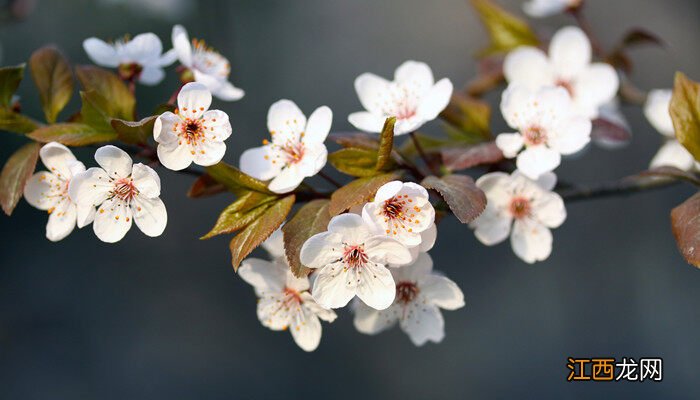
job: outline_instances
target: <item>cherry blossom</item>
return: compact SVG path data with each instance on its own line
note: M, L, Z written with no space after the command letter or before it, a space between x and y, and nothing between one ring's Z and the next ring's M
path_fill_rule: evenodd
M485 211L469 225L474 229L476 238L484 244L490 246L502 242L510 235L512 248L516 255L528 263L545 260L550 255L552 248L552 235L550 229L560 226L566 218L566 212L563 200L559 195L551 191L556 183L556 176L552 173L545 173L535 182L517 171L510 175L500 172L488 173L479 178L475 184L485 192L488 201Z
M512 85L502 94L501 111L509 127L519 130L514 133L502 133L497 136L496 143L507 159L517 157L516 163L517 168L530 178L536 179L544 173L554 170L561 163L561 155L575 154L589 143L592 125L589 119L576 114L570 98L564 89L559 87L545 87L533 92L522 86Z
M41 171L34 174L27 182L24 189L24 197L30 205L41 210L46 210L49 214L49 219L46 228L46 237L53 242L58 241L68 236L74 229L77 221L80 229L94 220L94 210L80 210L71 199L68 192L69 185L74 176L85 171L85 165L78 161L69 149L63 145L52 141L42 147L39 154L43 164L50 171ZM77 212L81 212L80 217Z
M324 308L337 308L345 306L355 295L371 308L384 309L390 306L394 300L396 288L393 278L386 265L391 264L399 266L410 263L412 259L409 250L399 242L386 236L373 234L361 217L355 214L342 214L332 218L328 226L328 231L317 234L308 239L301 248L300 259L302 264L313 269L316 276L312 291L313 298Z
M263 140L263 146L247 150L240 157L240 167L242 171L258 179L266 181L270 180L268 188L275 193L284 193L289 192L297 188L304 178L313 176L319 172L326 164L328 152L324 142L330 130L332 119L332 112L327 106L318 107L310 116L308 120L294 102L282 99L273 104L268 111L267 124L271 137L271 141Z
M175 25L172 31L172 42L178 58L181 64L192 72L195 81L203 84L218 98L225 101L233 101L241 99L244 95L244 91L236 87L229 82L230 68L230 63L225 57L206 45L205 41L194 39L190 40L187 32L184 27L180 25Z
M399 268L393 268L391 272L396 283L396 293L394 302L389 308L382 310L376 310L360 302L354 303L354 324L357 330L363 333L372 335L383 331L393 326L397 323L416 346L421 346L429 341L440 343L444 337L444 320L439 309L455 310L465 306L463 293L453 281L433 271L433 261L427 253L422 253L413 264Z
M380 132L387 117L397 117L394 131L394 135L402 135L414 131L427 122L435 119L448 104L452 94L453 86L450 80L445 78L435 83L432 71L426 63L413 61L406 61L396 69L392 82L371 73L365 73L357 77L354 84L359 99L366 111L356 112L349 115L348 121L358 129L369 132Z
M291 273L288 265L279 259L272 262L254 258L244 260L238 272L242 279L254 287L256 294L259 298L257 306L257 315L263 326L275 331L289 329L294 340L300 348L308 352L315 350L320 343L322 328L319 319L332 323L336 318L335 312L319 306L308 291L310 286L308 278L297 278Z
M509 83L527 87L533 91L548 86L558 86L564 88L572 98L574 108L577 113L593 119L598 116L600 107L613 99L618 90L619 84L619 79L613 67L604 63L591 63L591 45L585 33L576 27L566 27L561 29L555 34L550 43L548 55L538 48L526 46L520 47L508 54L504 61L504 74Z
M363 207L362 214L364 221L376 232L397 240L407 246L411 247L420 245L422 241L422 234L434 225L435 211L429 200L428 192L424 187L412 182L391 181L379 188L373 201L368 203Z
M561 13L569 9L573 9L580 6L583 0L530 0L523 4L523 9L525 13L532 17L541 18Z
M140 163L132 165L132 161L127 153L112 145L107 145L98 149L95 154L95 159L100 166L91 168L74 176L69 187L69 195L78 206L78 216L87 215L97 206L93 226L96 237L105 242L113 243L122 239L131 227L133 221L144 234L153 237L161 235L167 225L167 213L160 196L160 178L152 168ZM86 224L78 218L78 224Z
M154 125L154 140L158 142L157 153L160 162L167 168L173 170L181 170L187 167L193 162L198 165L209 166L216 164L222 159L226 151L226 145L224 141L232 134L232 128L227 114L219 110L209 110L212 100L212 95L205 85L195 82L191 82L183 86L177 97L178 107L174 113L166 112L159 116Z
M663 135L665 139L664 143L650 162L650 168L655 168L663 166L671 166L686 171L692 170L693 168L700 169L700 163L697 163L692 155L675 137L675 133L669 110L672 94L671 90L656 89L650 91L644 106L644 113L647 119L657 131Z
M121 78L127 80L136 80L145 85L155 85L161 82L165 76L163 68L170 65L176 60L177 55L173 49L163 54L163 47L160 39L153 33L144 33L135 36L133 39L125 38L109 43L94 37L86 39L83 43L83 47L90 59L98 65L113 68L118 68L118 72Z

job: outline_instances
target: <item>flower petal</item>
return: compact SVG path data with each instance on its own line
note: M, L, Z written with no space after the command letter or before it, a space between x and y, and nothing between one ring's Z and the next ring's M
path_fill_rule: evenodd
M91 205L76 205L77 215L77 224L78 228L82 228L93 222L95 217L96 212L96 208Z
M332 232L322 232L311 237L303 244L300 253L300 259L301 263L309 268L321 268L342 258L342 238L341 234Z
M547 144L561 154L566 155L573 154L583 149L590 141L592 126L590 119L582 116L575 116L561 121L556 131L548 137Z
M370 260L379 264L405 265L409 263L413 260L407 247L397 240L380 235L375 235L365 239L364 241L365 247L365 251Z
M280 305L284 300L284 294L280 293L272 293L260 298L257 307L257 316L263 326L276 331L287 329L292 319L292 310L287 308L280 307Z
M171 37L174 50L175 50L180 61L183 65L189 68L192 66L192 49L189 38L187 32L183 26L179 25L175 25L173 28Z
M163 232L167 224L167 212L164 204L159 197L151 198L140 196L136 196L131 205L134 220L139 229L148 236L155 237L160 236Z
M305 177L303 171L302 172L297 164L291 164L286 167L269 183L268 188L270 191L281 194L291 192L299 186Z
M157 153L159 161L164 167L174 171L178 171L187 168L192 162L194 158L193 151L190 146L185 143L180 144L176 141L158 144Z
M178 94L177 98L178 106L180 113L183 117L195 119L203 115L203 113L209 109L212 101L212 95L209 89L201 83L197 82L191 82L184 85Z
M61 200L65 182L50 172L44 171L40 171L33 175L26 183L23 194L26 201L32 206L41 210L47 210L57 205Z
M537 180L537 184L546 191L552 191L556 185L557 181L557 175L552 172L542 174Z
M491 206L487 206L487 207L478 218L470 223L470 227L474 228L475 237L483 244L489 246L494 245L503 241L507 238L510 233L512 221L512 217L506 213L497 211Z
M87 206L94 207L103 203L109 196L110 192L113 187L107 174L102 168L93 167L82 173L77 175L70 181L69 190L69 196L71 200L80 206Z
M421 243L418 247L420 252L426 252L432 249L436 241L437 235L437 230L436 225L434 222L430 227L421 233Z
M216 140L207 140L195 147L194 149L195 153L193 156L194 163L201 166L211 166L220 162L225 154L227 147L224 142Z
M163 50L161 41L159 37L153 33L149 32L136 35L123 46L130 61L138 63L145 66L152 62L157 61Z
M552 249L552 235L550 230L542 224L529 220L517 220L514 224L511 239L511 243L513 250L517 256L527 263L532 263L544 260L548 258Z
M405 317L401 319L400 324L402 329L416 346L421 346L428 341L437 343L441 342L444 337L444 320L437 306L430 304L422 304L416 300L408 304L404 312Z
M133 166L132 173L133 184L139 192L139 195L150 198L154 198L160 196L161 184L158 174L152 168L140 163L138 163Z
M302 140L305 144L322 144L325 140L331 128L332 120L332 112L330 108L326 106L323 106L316 109L310 116L306 125L305 134Z
M586 35L579 27L569 26L561 29L555 34L550 43L549 50L549 57L555 72L559 78L569 79L578 75L591 63L591 45Z
M390 272L384 265L368 262L362 269L352 268L349 270L356 270L355 278L357 279L357 288L356 286L357 295L364 303L373 308L380 310L386 309L393 303L396 293L396 285Z
M423 120L428 121L434 120L448 105L453 91L453 86L451 82L448 78L444 78L439 81L421 98L421 102L418 106L417 112Z
M326 146L321 143L317 144L312 144L306 148L303 158L298 164L301 174L305 177L310 177L314 176L323 169L327 161L328 152Z
M72 165L78 161L71 151L65 146L56 142L50 142L42 147L39 154L43 164L47 167L51 173L55 174L59 179L68 180L72 178L73 174L71 170Z
M655 168L663 166L668 166L675 167L684 171L690 171L696 163L691 153L682 145L677 140L671 139L666 141L658 151L651 161L650 168Z
M594 63L579 73L574 84L574 101L576 106L586 117L593 118L598 116L598 109L605 104L611 101L617 93L619 85L619 78L614 68L608 64L602 63Z
M83 47L89 58L96 64L106 67L117 67L120 63L120 59L115 47L97 38L93 37L86 39L83 43Z
M296 313L296 318L292 318L291 321L290 331L295 342L302 350L309 352L314 351L318 346L321 340L322 328L318 317L303 306L300 311Z
M433 261L431 257L428 253L420 253L414 262L408 265L398 268L392 268L391 272L396 282L402 282L407 281L415 283L421 281L431 273L433 268Z
M415 89L417 94L421 95L429 90L434 84L434 79L431 68L426 63L409 60L404 62L395 70L394 79L396 83L406 84L410 85Z
M202 121L206 127L205 134L208 140L213 140L223 141L229 138L232 132L232 129L228 114L219 110L209 110L204 113Z
M382 114L383 106L383 102L386 98L389 88L390 83L385 79L374 74L370 73L363 73L354 80L354 87L361 103L365 110L379 114Z
M297 142L300 138L301 134L304 130L307 122L305 116L294 102L286 99L282 99L272 104L268 112L267 119L267 123L268 129L271 133L273 142L283 144L288 141Z
M420 291L425 298L431 303L441 308L452 310L459 309L465 305L463 293L456 283L449 279L443 276L432 274L425 278L420 285Z
M240 158L239 164L242 171L247 174L257 179L265 181L269 180L276 176L280 173L282 166L281 162L274 162L273 148L269 145L250 149L244 151Z
M563 12L569 5L570 1L566 0L530 0L522 5L525 13L532 17L539 18L546 17Z
M110 178L126 178L130 176L132 172L132 159L127 153L115 146L107 145L99 148L95 153L95 161L106 171Z
M154 86L161 82L165 77L165 72L162 67L154 66L145 66L141 72L138 77L138 81L142 84L149 86Z
M560 154L556 151L546 147L547 146L532 146L527 148L517 156L516 167L526 176L534 180L538 179L543 173L552 171L559 166L561 159Z
M355 303L354 312L354 318L353 322L356 329L360 332L365 334L374 335L392 327L399 320L399 311L398 306L393 305L384 310L376 310L359 301Z
M46 238L54 242L59 241L68 236L74 229L76 225L76 206L68 198L64 197L62 201L56 205L55 209L50 213L48 222L46 228Z
M381 131L385 122L385 118L381 115L371 113L366 111L352 113L348 117L348 121L356 128L363 131L367 132L376 133Z
M332 218L329 222L328 227L328 231L341 235L341 241L350 245L357 245L362 243L370 237L370 231L362 217L356 214L341 214Z
M531 90L535 90L545 85L553 83L552 69L545 53L541 50L534 47L524 46L518 48L507 55L504 60L503 69L506 80L510 83L524 86Z
M567 215L563 199L557 193L549 192L543 193L534 200L532 204L532 211L536 219L545 226L551 228L555 228L561 225L565 220Z
M105 201L99 208L94 220L93 227L96 236L101 240L108 243L114 243L122 239L131 227L132 223L132 210L127 204L120 200L113 198Z
M333 322L337 318L337 314L332 310L327 309L323 308L319 305L315 301L309 292L305 291L300 294L300 296L303 302L303 306L312 312L316 315L322 320L329 322Z
M280 293L285 289L286 272L281 264L255 258L249 258L244 260L238 270L238 275L247 283L254 287L256 294L260 297L275 293Z
M674 129L669 110L670 103L672 96L672 90L662 89L657 89L649 91L644 107L644 113L646 117L655 129L664 135L670 137L674 137Z
M496 137L495 142L497 146L503 153L504 157L509 158L513 158L517 156L518 152L523 148L524 142L522 135L519 133L501 133Z
M356 295L357 280L355 273L355 268L351 268L345 269L342 264L336 263L325 266L316 272L317 276L313 284L312 295L315 301L323 308L332 309L343 307Z
M244 97L245 91L241 89L234 86L233 84L226 80L221 80L218 85L207 85L211 90L213 95L221 100L226 101L235 101L239 100ZM198 81L202 80L201 76Z
M178 126L182 121L179 116L171 112L165 112L158 117L155 122L153 131L154 139L156 142L165 144L174 142L178 140Z

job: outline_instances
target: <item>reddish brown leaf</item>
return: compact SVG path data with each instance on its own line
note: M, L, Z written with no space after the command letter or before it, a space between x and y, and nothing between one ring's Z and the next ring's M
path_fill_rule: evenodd
M472 221L482 213L486 205L486 197L482 190L477 187L474 181L471 177L465 175L451 174L439 178L435 176L427 176L420 184L426 188L436 190L443 198L459 221L466 224Z
M22 196L26 182L33 174L37 161L39 152L41 145L35 142L31 142L18 149L7 161L0 174L0 204L4 212L9 216L13 211Z
M700 192L696 194L672 210L671 215L672 230L676 240L679 250L689 264L700 267Z
M504 159L503 154L500 149L496 146L495 142L488 142L467 147L449 148L442 150L442 158L444 166L448 169L452 171L467 169L479 165L496 163Z
M359 132L354 132L350 133L333 133L329 135L328 139L340 145L345 148L357 148L375 150L379 149L379 141L377 136Z
M320 199L311 201L305 205L284 225L282 229L284 237L284 246L286 258L294 275L298 277L304 277L308 275L310 269L303 266L300 260L300 252L301 248L308 238L316 234L325 231L331 218L329 211L330 200Z
M206 197L218 194L226 191L226 187L222 184L213 179L209 174L203 174L194 181L187 194L188 197L193 198L197 198Z
M329 209L331 216L337 215L349 209L355 205L365 202L375 195L376 191L387 182L398 179L399 174L394 172L370 177L357 179L342 187L335 191L331 196L331 201Z
M618 147L627 144L631 139L631 132L625 127L608 119L598 118L592 121L592 125L591 138L598 143L606 147Z

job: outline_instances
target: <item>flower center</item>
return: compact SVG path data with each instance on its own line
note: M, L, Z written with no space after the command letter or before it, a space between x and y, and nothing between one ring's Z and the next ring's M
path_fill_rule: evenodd
M344 251L343 256L343 260L345 265L350 268L354 268L363 267L368 261L368 257L364 250L364 245L356 245L352 246L346 245Z
M131 201L139 192L137 188L135 187L131 178L122 178L114 182L114 188L112 192L112 196L120 199L127 202Z
M136 80L140 75L144 68L138 63L132 62L133 63L120 64L118 67L118 74L121 79L130 82Z
M571 97L574 97L574 90L573 85L571 81L564 79L560 78L556 80L555 85L563 88L567 90L567 91Z
M407 304L413 301L417 296L420 290L415 283L411 282L404 281L400 282L396 285L396 302L403 304Z
M180 133L181 137L183 138L188 145L196 146L200 142L204 142L204 130L201 119L194 119L186 118L182 124L181 122Z
M300 295L298 291L295 290L288 287L285 287L283 291L283 292L285 296L285 303L289 304L293 304L294 303L298 304L302 303L302 300Z
M287 163L294 164L302 160L305 152L305 148L302 142L297 142L299 143L285 145L282 149L286 157Z
M403 211L404 207L401 201L395 197L391 197L391 198L385 201L382 211L383 215L391 219L394 219L403 217Z
M525 218L530 215L531 211L531 205L529 200L523 197L516 197L511 200L510 211L514 218L519 219Z
M524 139L527 145L537 145L541 144L545 142L547 138L545 131L541 127L537 126L531 126L524 131Z

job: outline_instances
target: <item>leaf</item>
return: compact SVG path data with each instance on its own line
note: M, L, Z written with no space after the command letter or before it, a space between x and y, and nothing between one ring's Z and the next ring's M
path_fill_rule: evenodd
M60 123L39 128L28 134L28 137L40 142L45 143L55 141L68 146L83 146L93 144L109 142L116 140L118 136L112 131L107 132L97 130L90 126L83 123Z
M394 128L396 121L396 117L390 117L385 120L384 125L380 134L380 140L375 170L380 171L385 171L391 169L393 166L393 161L392 157L394 133Z
M133 95L126 86L116 74L95 66L84 66L76 66L76 75L82 86L86 92L93 91L107 101L103 103L110 105L103 110L107 112L109 117L126 120L133 120L135 108L135 99Z
M503 160L503 152L496 146L495 142L487 142L466 147L449 148L442 150L442 158L444 167L451 171L461 170L485 164L493 164Z
M303 266L300 260L300 250L304 243L312 236L326 230L331 217L329 210L330 200L320 199L309 202L301 207L293 217L282 227L285 253L287 260L293 274L298 277L306 277L311 270Z
M21 64L17 66L5 67L0 68L0 106L5 107L10 107L12 98L24 76L25 64Z
M365 177L377 175L376 165L377 161L377 151L357 148L344 148L328 155L328 162L339 171L348 175L358 177Z
M238 169L223 162L219 162L218 164L206 168L207 173L216 181L222 184L230 191L239 196L250 190L267 194L275 194L270 191L265 183L250 176L244 173Z
M253 250L263 242L283 223L291 209L295 201L295 195L289 195L276 201L256 220L249 225L231 240L230 244L230 248L232 255L232 266L236 272L242 260L246 258Z
M700 193L697 193L671 211L671 218L672 230L678 246L679 250L687 262L696 267L700 267Z
M371 177L357 179L338 189L331 195L331 202L329 206L329 211L332 216L338 215L354 206L367 201L374 196L377 190L386 183L399 178L400 174L392 172Z
M192 185L188 191L187 196L191 198L199 198L206 197L221 193L225 191L226 187L222 184L217 182L209 175L205 173L197 178Z
M119 119L111 119L111 126L117 134L119 140L131 144L146 144L153 135L153 130L155 122L158 116L150 116L136 122L127 121Z
M452 135L453 139L459 139L473 143L492 139L490 126L491 108L487 102L457 93L452 96L449 104L440 115L445 121L457 129L457 135Z
M479 52L479 56L483 56L510 51L520 46L536 46L540 43L537 37L525 21L509 13L497 5L491 0L471 0L471 4L477 12L480 19L487 30L491 41L490 45Z
M443 148L461 144L462 142L449 139L443 139L430 136L417 132L415 136L424 151L428 153L439 151ZM418 155L415 145L413 140L405 140L398 153L407 158L414 157Z
M22 134L28 133L37 129L40 125L35 121L28 117L4 107L0 107L0 130L4 130Z
M470 222L480 215L486 207L486 197L483 191L477 187L474 181L471 177L465 175L451 174L440 178L433 176L426 177L420 184L429 189L433 189L440 193L443 198L459 221L465 224Z
M277 197L256 192L248 192L223 210L211 231L199 239L208 239L217 235L234 232L243 228L258 218L272 205L269 203Z
M613 121L603 118L597 118L592 121L591 139L607 148L616 148L628 144L631 140L632 136L630 131L624 126Z
M80 94L82 102L81 110L77 122L81 122L94 128L100 131L113 131L110 122L112 118L111 115L116 112L110 108L109 100L92 90L90 91L81 91Z
M331 133L327 139L331 140L345 148L357 148L375 150L379 150L379 141L376 136L361 132L355 132L351 133Z
M626 33L622 39L620 47L628 47L646 44L650 44L662 46L664 45L664 41L657 35L647 30L640 28L633 28Z
M653 176L666 177L673 178L677 180L682 180L693 184L700 187L700 180L697 175L691 172L681 170L675 167L667 166L662 166L643 171L638 174L638 175L643 177L648 176Z
M18 149L7 161L0 174L0 204L4 212L9 216L13 211L22 196L26 182L32 175L36 166L39 152L41 145L35 142L31 142Z
M675 132L676 137L683 146L692 154L696 161L700 161L700 100L699 96L700 92L700 84L689 79L682 72L677 72L675 78L673 93L669 108Z
M69 101L73 93L73 78L69 64L63 55L54 47L47 46L39 49L32 54L29 61L30 70L35 83L38 89L43 109L47 122L54 123L59 113L66 105Z

